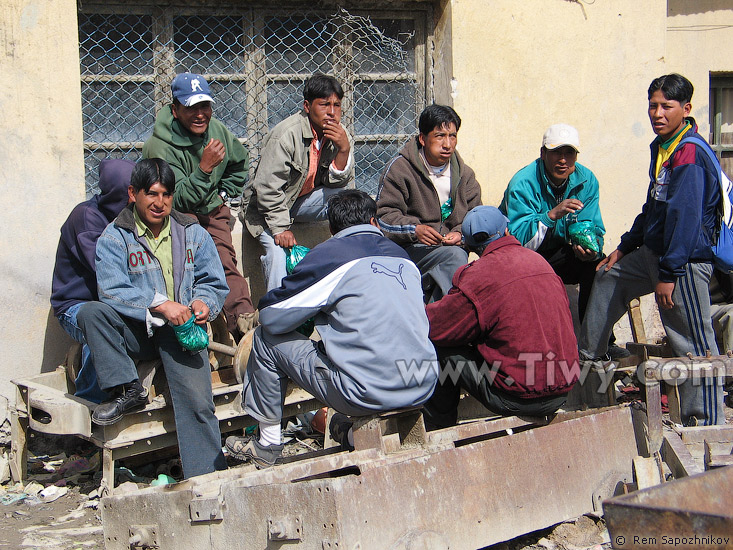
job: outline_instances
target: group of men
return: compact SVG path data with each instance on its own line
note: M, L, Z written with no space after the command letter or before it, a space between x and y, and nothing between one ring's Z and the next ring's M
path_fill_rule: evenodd
M145 406L148 392L138 379L133 359L161 356L172 398L185 477L225 468L211 391L207 352L188 352L177 342L173 327L190 321L202 326L222 312L235 340L255 328L243 389L243 408L260 423L256 436L226 438L230 454L265 467L279 462L282 452L280 428L285 388L289 378L337 411L330 429L347 448L352 440L348 417L422 404L431 429L455 424L461 388L466 390L497 414L550 415L562 406L578 375L578 361L622 357L626 351L613 343L612 328L631 298L654 290L671 344L677 354L716 352L707 287L712 271L709 243L714 239L718 178L705 156L689 143L676 150L682 136L697 131L689 115L692 85L678 74L656 78L649 90L649 116L658 138L652 144L649 197L640 215L611 256L602 255L604 227L600 212L598 183L592 172L576 162L580 147L577 130L565 124L552 125L544 135L539 158L512 177L500 207L482 206L480 184L455 149L461 120L450 106L431 105L419 116L418 133L383 170L376 200L346 186L354 180L353 140L341 123L342 86L331 76L315 74L304 85L303 109L276 125L265 138L255 178L247 187L248 153L240 143L212 114L213 97L202 76L183 72L172 81L173 102L158 113L152 135L143 147L143 161L105 160L100 166L100 194L78 206L63 226L53 283L52 306L64 329L84 346L76 393L98 403L91 420L103 426ZM262 265L268 292L254 309L246 282L237 269L227 200L243 194L242 215L246 229L263 246ZM683 387L683 420L689 424L721 422L721 400L716 383ZM310 251L290 275L286 275L286 251L297 244L292 223L327 219L333 237ZM581 337L576 341L565 284L580 284ZM589 222L594 246L579 244L570 237L572 224ZM295 331L307 319L313 319L320 338L317 342ZM475 252L479 259L468 264L468 252Z

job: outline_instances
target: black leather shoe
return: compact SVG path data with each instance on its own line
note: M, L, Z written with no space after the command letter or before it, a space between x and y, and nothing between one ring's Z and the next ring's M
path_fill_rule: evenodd
M627 349L619 346L615 344L611 344L608 348L607 353L608 357L612 360L619 360L630 356L631 354Z
M354 447L348 442L348 432L353 428L353 421L350 420L349 417L341 413L335 413L332 417L329 427L331 438L340 444L343 450L354 451Z
M148 397L148 390L141 385L137 380L130 383L118 387L118 395L114 399L103 402L96 407L92 415L92 423L99 425L110 425L120 420L124 414L143 409L146 406Z

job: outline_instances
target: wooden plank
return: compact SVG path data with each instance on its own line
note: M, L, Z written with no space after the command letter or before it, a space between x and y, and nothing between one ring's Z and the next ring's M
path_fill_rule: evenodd
M631 328L632 336L635 342L645 344L647 341L641 309L641 305L639 299L635 297L629 304L627 312Z

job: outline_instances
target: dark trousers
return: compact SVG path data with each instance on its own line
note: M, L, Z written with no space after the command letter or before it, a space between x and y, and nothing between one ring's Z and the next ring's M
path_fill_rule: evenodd
M439 381L432 396L424 406L423 413L426 425L430 429L437 429L455 425L457 421L457 410L460 399L461 389L464 389L492 412L504 416L546 416L554 414L566 401L567 394L527 399L520 398L503 391L495 386L486 374L488 367L482 374L481 369L485 361L475 348L467 347L436 348L441 370Z
M253 312L254 310L247 282L237 268L236 252L233 246L230 225L230 209L224 204L206 215L196 215L199 222L212 237L224 269L227 284L230 290L224 304L223 309L227 322L227 327L230 333L235 334L237 329L237 319L239 315Z
M570 245L566 245L559 249L548 252L540 247L538 251L548 262L564 284L570 285L579 284L578 304L578 315L581 325L584 319L596 272L596 267L602 258L591 261L583 261L577 258ZM615 337L612 331L608 342L610 346L615 343Z
M100 387L105 390L131 382L139 377L133 359L149 360L160 356L164 368L173 406L176 430L183 469L186 478L226 468L226 462L221 450L221 438L212 395L210 366L207 352L203 351L193 354L183 349L177 340L172 328L167 324L156 329L152 337L148 338L144 323L121 317L110 305L99 302L89 302L80 307L77 318L90 350Z
M439 300L449 292L452 287L452 278L458 268L466 264L468 260L468 254L462 247L454 245L437 245L411 244L405 246L405 250L422 274L422 285L425 303L430 303Z

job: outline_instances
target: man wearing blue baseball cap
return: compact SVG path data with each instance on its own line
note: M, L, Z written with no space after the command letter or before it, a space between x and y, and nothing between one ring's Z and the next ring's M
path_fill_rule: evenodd
M176 183L173 207L179 211L195 215L200 223L212 236L224 269L230 291L223 308L229 331L237 340L257 324L257 313L253 307L247 282L237 268L236 252L232 243L230 224L231 214L226 200L240 197L248 176L249 154L236 137L219 121L212 116L212 94L208 83L203 76L192 73L181 73L174 78L171 85L173 103L159 110L152 135L143 146L143 158L160 158L166 160L176 176Z
M436 347L441 366L440 382L424 408L425 423L431 428L442 428L456 424L461 387L466 390L495 414L543 416L552 414L565 403L567 394L577 379L578 353L567 295L563 283L546 260L537 253L522 246L507 230L508 219L493 206L476 206L465 216L461 229L465 245L480 258L458 269L453 278L453 286L447 295L426 307L430 328L430 338Z

